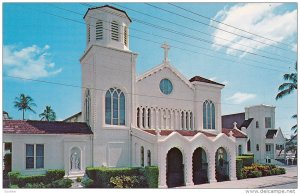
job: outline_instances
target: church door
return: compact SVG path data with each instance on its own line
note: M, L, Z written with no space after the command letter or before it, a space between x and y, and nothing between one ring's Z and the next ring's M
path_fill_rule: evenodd
M208 165L205 151L201 148L199 147L194 151L192 160L193 164L193 181L195 185L198 184L207 183L208 181L207 172L208 174Z
M184 172L183 157L181 151L177 148L173 148L168 152L167 157L167 183L168 187L174 187L183 186L184 184Z

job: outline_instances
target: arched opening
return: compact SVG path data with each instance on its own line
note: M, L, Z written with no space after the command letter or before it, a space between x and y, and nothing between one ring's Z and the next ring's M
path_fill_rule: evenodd
M198 184L207 183L208 181L208 166L206 154L204 150L204 149L199 147L194 151L192 160L193 164L193 180L194 184Z
M71 149L70 158L70 170L73 171L80 171L81 169L81 152L79 148L78 147L74 147Z
M183 186L184 184L184 172L183 157L181 151L177 148L173 148L168 152L167 157L167 186L170 187L174 187Z
M218 182L225 181L229 180L229 165L228 158L226 150L222 147L220 147L216 152L215 157L215 161L216 179Z

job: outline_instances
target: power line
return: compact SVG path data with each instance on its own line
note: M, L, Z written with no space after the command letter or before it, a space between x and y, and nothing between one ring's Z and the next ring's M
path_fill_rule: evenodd
M59 85L69 87L84 89L89 89L99 91L107 92L109 90L105 89L92 87L88 87L76 85L63 83L57 82L47 81L36 79L27 78L15 76L5 75L3 76L5 77L17 79L31 81L41 83L56 85ZM138 94L130 92L127 92L121 91L125 94L138 96L156 98L171 99L183 101L194 102L200 102L204 103L206 101L198 100L192 100L180 98L169 97L167 98L162 96L158 96L142 94ZM244 107L239 104L228 103L224 103L214 102L214 104L220 104L237 106ZM294 107L284 107L287 108L296 108ZM282 106L281 108L283 108Z
M235 48L228 46L223 45L221 44L215 43L211 41L194 36L184 33L168 28L164 27L154 24L147 22L131 17L131 19L139 23L156 28L162 30L170 32L174 34L181 35L181 36L189 38L210 44L217 45L224 48L227 48L244 53L245 53L261 57L275 61L279 61L285 64L290 61L283 60L278 58L270 57L251 52L244 50ZM80 4L88 7L90 8L95 6L92 5L87 3L82 3ZM101 10L101 11L106 12L105 10ZM99 9L98 11L100 11ZM121 15L120 17L122 17Z
M124 9L130 10L137 13L150 17L154 18L158 20L162 21L178 26L183 27L183 28L203 34L207 36L214 37L219 39L224 40L228 42L234 43L241 46L246 47L259 51L263 53L274 55L274 53L268 52L258 48L252 47L251 46L239 43L237 42L239 41L232 41L219 36L214 36L216 35L211 34L195 29L188 26L184 25L168 20L155 16L135 10L131 8L125 7L127 6L120 5L116 3L110 3L116 6L120 7ZM293 61L294 60L285 56L279 55L277 54L278 56L285 57L285 58Z
M280 47L278 47L274 45L270 44L257 40L256 40L252 38L237 34L233 32L232 32L219 28L218 27L207 24L198 20L193 19L189 17L176 13L173 12L157 6L153 5L149 3L145 3L145 4L160 10L176 15L192 21L199 23L203 25L209 26L209 27L217 29L228 33L231 34L244 38L250 40L263 44L279 49L286 51L292 52L291 51Z
M167 37L159 35L152 33L147 32L137 29L130 27L131 30L146 34L153 36L154 36L170 40L186 45L188 45L194 47L199 48L206 51L208 50L214 52L218 52L224 55L228 55L230 56L237 57L233 54L224 54L224 53L220 51L216 51L212 49L207 48L196 45L190 43L184 42ZM51 6L56 8L59 9L73 13L78 15L82 15L81 13L77 12L67 9L52 5ZM255 60L251 59L244 58L244 60L246 60L262 64L269 66L274 68L274 66L270 64ZM87 17L95 19L100 19L95 17L90 16L85 16ZM103 22L110 23L110 21L107 21L102 19ZM122 27L122 25L118 25L121 27Z
M214 59L224 60L232 62L237 63L244 65L255 67L262 69L270 70L275 71L281 72L284 73L282 71L275 69L268 68L260 66L254 65L247 63L241 63L238 61L236 61L221 57L218 57L214 55L210 55L206 53L202 53L200 52L194 51L187 49L181 47L175 46L170 45L170 47L185 51L196 54L204 55L210 57ZM78 23L86 25L85 23L72 19L61 16L44 11L34 9L30 8L33 10L50 15L67 20ZM127 35L130 37L142 40L153 43L160 45L162 44L161 42L157 42L152 40L147 39L138 37L139 36ZM105 30L111 31L110 29L102 28ZM96 26L92 25L90 26L94 26L94 27ZM122 34L121 32L120 34Z
M227 24L223 22L217 21L219 20L213 19L208 17L192 11L182 7L174 4L175 3L166 3L168 4L178 8L185 11L201 17L209 20L212 21L219 23L232 28L242 31L255 36L271 41L277 43L289 46L290 46L292 45L288 44L282 42L276 41L266 37L250 32L240 28L236 27L232 25Z

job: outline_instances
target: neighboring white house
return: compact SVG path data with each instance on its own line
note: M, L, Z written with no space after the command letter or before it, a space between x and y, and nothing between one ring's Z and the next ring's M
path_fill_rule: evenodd
M39 173L51 168L64 168L68 176L82 174L87 166L128 167L157 165L159 169L159 187L163 188L184 185L188 185L226 180L236 180L236 153L238 149L235 142L245 142L248 136L232 125L226 129L222 129L221 120L221 91L224 85L198 76L188 79L172 66L167 55L170 48L167 44L163 44L164 56L163 62L141 75L136 76L136 64L137 54L130 50L129 28L131 21L126 12L110 6L103 6L94 8L89 8L84 17L87 31L86 40L86 48L80 60L82 69L82 112L62 122L28 121L4 121L4 143L12 143L12 169L28 174ZM68 121L81 121L86 123L70 122Z
M226 115L222 116L222 126L225 128L233 122L237 122L237 126L242 132L246 133L248 137L246 146L247 148L245 151L248 153L254 153L255 162L262 163L283 164L284 160L284 150L282 150L285 145L285 139L280 128L278 129L275 128L275 107L266 105L256 105L254 106L246 107L245 112L236 114Z

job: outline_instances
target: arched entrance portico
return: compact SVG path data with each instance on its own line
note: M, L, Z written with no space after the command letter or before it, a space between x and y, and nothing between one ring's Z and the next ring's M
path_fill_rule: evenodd
M229 165L228 158L226 150L222 147L221 147L219 148L218 148L215 154L215 165L216 175L216 179L218 182L225 181L229 180Z
M194 151L192 160L193 164L193 180L194 184L199 184L206 183L208 182L208 178L207 174L208 172L208 168L207 157L205 152L204 149L199 147Z
M183 186L184 184L184 173L183 156L181 152L178 148L173 148L168 152L167 157L167 186L170 187L174 187Z

